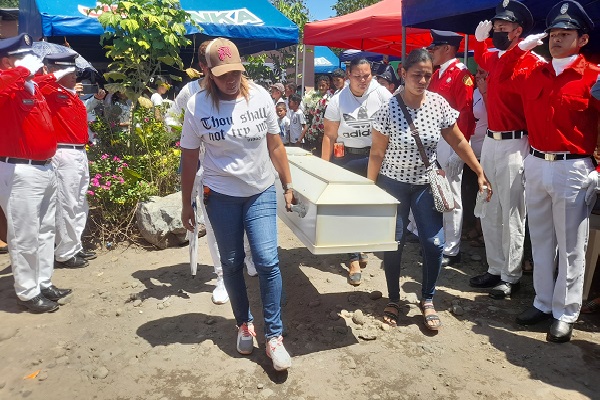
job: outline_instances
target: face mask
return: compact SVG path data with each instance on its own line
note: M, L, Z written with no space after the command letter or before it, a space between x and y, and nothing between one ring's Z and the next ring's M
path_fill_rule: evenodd
M512 42L512 41L508 39L508 36L510 32L493 32L492 40L493 42L494 47L498 49L499 50L503 51L508 49Z

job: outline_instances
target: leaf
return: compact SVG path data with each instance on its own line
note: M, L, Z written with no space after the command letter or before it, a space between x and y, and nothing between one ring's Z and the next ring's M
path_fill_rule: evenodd
M141 96L138 98L138 102L142 107L147 108L153 108L153 104L151 100L147 98Z
M38 370L28 375L23 378L25 380L32 380L36 378L41 371L42 370Z

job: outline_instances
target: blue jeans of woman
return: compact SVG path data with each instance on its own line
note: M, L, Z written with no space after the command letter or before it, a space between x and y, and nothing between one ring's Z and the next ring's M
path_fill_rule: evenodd
M338 165L347 170L362 176L366 178L368 164L369 154L361 155L346 153L344 157L337 158L332 156L331 160L334 164ZM355 261L362 259L361 254L357 252L358 253L348 253L349 259L350 262Z
M389 298L390 302L398 302L400 298L400 288L399 284L402 254L405 241L405 233L408 222L409 211L412 210L419 234L419 239L423 252L422 300L432 300L434 295L437 279L441 270L442 254L444 245L443 224L443 215L435 209L433 197L431 193L429 184L419 185L401 182L382 175L378 175L377 185L394 197L399 201L397 208L396 239L399 248L395 251L384 252L384 266Z
M245 256L243 240L245 230L248 238L253 259L258 273L265 328L265 335L268 339L282 335L281 307L282 281L279 266L277 244L276 192L273 185L261 193L248 197L234 197L211 191L206 204L206 210L212 226L218 246L223 270L224 285L229 296L237 326L254 320L250 310L243 270L243 265Z

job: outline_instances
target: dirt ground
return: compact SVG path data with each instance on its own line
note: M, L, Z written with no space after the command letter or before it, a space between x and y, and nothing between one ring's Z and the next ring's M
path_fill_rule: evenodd
M56 269L53 280L56 286L74 288L74 292L55 314L33 315L17 307L8 255L0 255L0 399L142 399L146 400L267 398L276 399L569 399L600 399L600 315L589 316L579 321L571 343L555 344L544 341L548 323L526 332L514 322L515 315L531 304L533 293L531 276L524 276L522 288L511 300L498 301L468 287L468 277L483 271L484 249L463 244L463 266L442 270L435 302L444 326L436 336L425 330L416 302L420 290L421 270L417 244L406 244L402 278L403 310L398 327L386 329L380 323L386 292L380 254L372 254L363 275L365 283L355 288L347 284L343 256L315 256L309 253L284 224L280 222L280 258L285 291L283 313L286 335L284 343L293 357L293 367L286 373L276 373L265 353L257 278L246 277L259 336L253 355L241 356L235 350L236 331L230 305L214 305L210 300L215 281L211 266L200 265L196 279L190 277L187 247L157 251L136 246L102 253L87 268L79 270ZM208 264L210 259L204 239L200 239L200 264ZM459 307L456 313L449 312L453 305Z

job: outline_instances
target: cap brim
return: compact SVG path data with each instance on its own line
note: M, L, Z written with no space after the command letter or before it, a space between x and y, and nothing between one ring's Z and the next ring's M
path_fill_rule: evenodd
M553 29L557 29L576 30L581 30L582 28L575 24L568 21L558 21L553 24L547 28L546 29L545 31L548 32Z
M221 76L231 71L245 71L245 67L240 63L233 63L231 64L226 64L218 66L211 68L211 71L214 76Z

